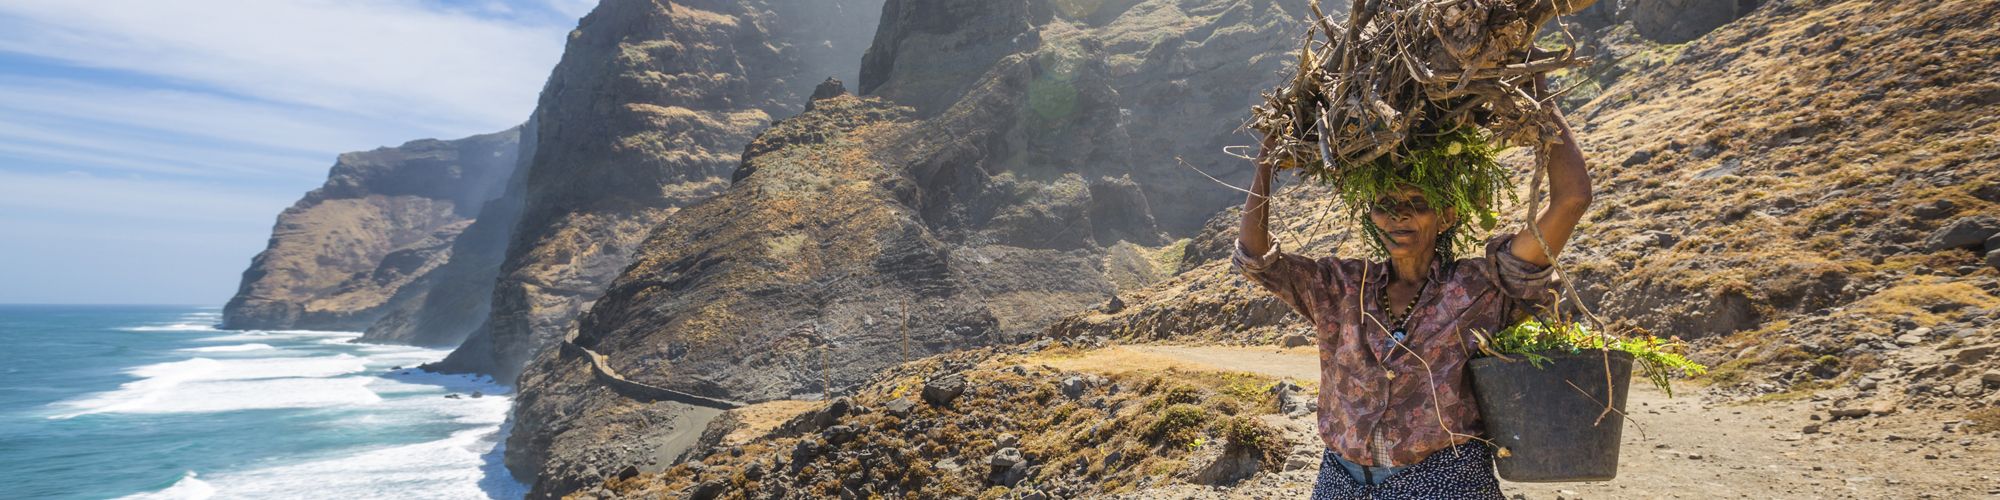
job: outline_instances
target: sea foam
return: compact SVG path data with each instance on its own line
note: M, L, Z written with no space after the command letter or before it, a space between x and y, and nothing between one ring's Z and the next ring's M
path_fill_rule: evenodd
M55 404L68 411L50 418L68 418L95 413L194 413L283 408L312 408L377 402L381 397L366 387L374 378L342 376L367 370L365 359L346 354L329 356L231 359L200 358L143 366L127 371L142 379L121 385L119 389Z

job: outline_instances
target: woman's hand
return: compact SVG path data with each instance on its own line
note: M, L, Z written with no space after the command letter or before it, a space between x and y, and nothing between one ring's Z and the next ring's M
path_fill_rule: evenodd
M1592 187L1586 163L1577 141L1562 114L1554 103L1544 103L1547 118L1558 131L1559 144L1546 145L1546 152L1549 204L1534 220L1534 227L1522 229L1511 243L1510 252L1524 261L1541 266L1551 265L1592 203ZM1533 88L1537 96L1545 94L1546 82L1538 75ZM1539 228L1540 239L1533 233ZM1547 242L1546 250L1542 243Z
M1270 239L1267 226L1270 200L1269 196L1271 180L1275 169L1274 163L1269 156L1279 140L1276 136L1267 136L1262 142L1256 165L1256 171L1243 209L1239 235L1239 240L1245 253L1252 256L1261 256L1268 252L1270 247Z

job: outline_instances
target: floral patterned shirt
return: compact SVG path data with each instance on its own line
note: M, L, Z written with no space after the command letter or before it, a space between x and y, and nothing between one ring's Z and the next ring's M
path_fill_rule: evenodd
M1238 240L1233 259L1244 275L1270 291L1313 324L1318 342L1321 373L1318 425L1323 444L1350 461L1367 466L1404 466L1417 463L1432 452L1471 440L1484 431L1466 363L1477 350L1476 332L1488 335L1526 316L1531 304L1548 304L1553 288L1553 269L1525 262L1508 251L1513 234L1489 238L1482 257L1460 259L1449 265L1432 264L1428 284L1407 324L1407 336L1400 344L1391 338L1389 320L1377 301L1391 279L1387 263L1328 257L1316 259L1281 252L1275 244L1264 257L1248 256Z

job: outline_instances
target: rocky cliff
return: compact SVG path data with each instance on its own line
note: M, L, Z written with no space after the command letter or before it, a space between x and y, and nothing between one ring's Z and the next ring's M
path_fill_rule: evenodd
M714 0L670 3L650 0L606 0L581 21L545 88L537 110L536 149L522 174L519 215L499 264L486 317L459 349L435 369L489 373L511 381L528 358L553 344L619 272L634 260L637 245L666 215L720 192L754 132L775 118L796 112L813 86L845 65L830 62L860 54L858 43L879 6L868 2Z
M713 397L751 402L814 398L849 390L881 368L913 357L1029 338L1066 313L1104 302L1123 285L1142 286L1158 276L1155 251L1172 233L1156 214L1214 210L1192 203L1155 204L1140 178L1199 176L1179 166L1147 163L1191 136L1221 144L1239 120L1233 115L1190 116L1180 126L1136 123L1134 110L1159 88L1220 86L1249 65L1267 65L1275 75L1282 54L1238 59L1237 54L1284 45L1283 21L1301 12L1263 1L1106 3L1100 11L1037 1L964 1L891 3L883 8L883 24L862 68L861 82L876 95L829 97L763 133L744 150L735 183L720 195L666 216L627 267L577 325L574 341L635 382ZM507 463L520 478L536 478L535 495L559 495L623 469L660 470L682 456L712 413L676 403L637 400L599 383L586 356L545 349L523 376ZM1228 99L1239 112L1255 97L1248 92ZM1205 101L1157 108L1196 109L1221 103Z
M538 126L533 118L521 128L514 168L501 194L481 207L476 217L451 244L449 259L425 276L423 285L404 287L403 296L392 301L395 305L366 329L361 341L447 347L458 347L489 315L493 288L513 230L520 217L525 186L525 166L534 156Z
M326 183L280 214L267 249L256 256L244 274L240 290L224 308L224 329L287 329L362 330L384 315L421 298L430 281L429 275L449 258L456 238L499 190L514 169L519 129L450 141L418 140L397 147L343 154L333 166Z

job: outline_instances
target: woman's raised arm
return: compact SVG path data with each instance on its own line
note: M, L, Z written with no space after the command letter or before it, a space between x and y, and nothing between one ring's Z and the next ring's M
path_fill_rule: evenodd
M1549 266L1560 253L1592 202L1592 187L1585 159L1569 126L1559 110L1551 104L1548 109L1548 117L1560 131L1561 144L1550 146L1546 171L1548 179L1549 204L1534 220L1535 228L1539 228L1542 238L1547 244L1547 251L1537 240L1531 229L1524 227L1511 242L1510 252L1522 260L1538 266Z

